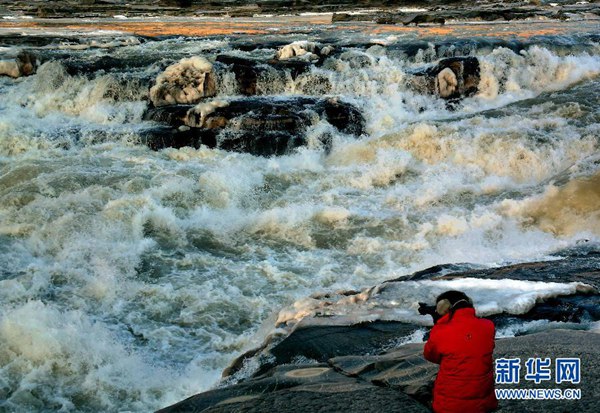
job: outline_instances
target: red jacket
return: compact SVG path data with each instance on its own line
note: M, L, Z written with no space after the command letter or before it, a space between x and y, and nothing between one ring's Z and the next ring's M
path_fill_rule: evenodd
M476 317L474 308L463 308L455 311L451 320L448 314L439 319L432 329L429 339L424 348L424 357L430 361L441 365L434 385L433 396L433 409L435 413L483 413L493 411L498 405L494 390L493 353L495 342L495 328L492 321Z

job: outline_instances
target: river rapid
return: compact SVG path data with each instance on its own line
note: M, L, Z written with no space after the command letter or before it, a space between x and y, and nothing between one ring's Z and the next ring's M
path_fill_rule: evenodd
M567 33L519 38L509 34L474 38L357 31L343 25L334 30L308 26L299 31L256 36L235 34L192 37L168 36L152 38L99 31L82 35L60 29L2 37L1 54L12 57L23 44L42 59L36 75L18 80L0 77L0 411L150 411L215 386L224 367L243 351L258 345L273 328L279 309L317 292L363 288L441 263L467 263L480 267L552 259L559 250L600 241L600 37L587 27ZM140 143L140 133L153 125L142 120L151 84L166 66L184 57L203 56L210 60L223 53L244 57L274 56L278 46L298 40L311 40L334 45L343 51L296 78L276 74L259 79L258 92L267 96L321 95L338 97L357 106L366 118L366 133L359 137L344 135L323 121L309 130L309 145L278 157L268 158L207 148L152 151ZM407 73L445 57L475 55L481 64L480 92L450 108L442 99L416 93L407 87ZM220 97L238 95L232 73L225 71L218 75ZM325 133L333 137L329 151L317 139Z

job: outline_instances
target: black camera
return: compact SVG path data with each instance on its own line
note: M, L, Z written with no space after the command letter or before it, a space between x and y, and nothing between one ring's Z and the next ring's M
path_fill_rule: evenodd
M425 303L422 302L418 302L419 306L418 310L419 314L424 315L432 315L437 314L436 311L436 307L432 305L429 305Z
M436 311L436 306L432 305L427 305L426 303L420 302L419 301L419 306L418 310L419 314L424 315L431 315L435 324L440 317L441 319L441 317Z

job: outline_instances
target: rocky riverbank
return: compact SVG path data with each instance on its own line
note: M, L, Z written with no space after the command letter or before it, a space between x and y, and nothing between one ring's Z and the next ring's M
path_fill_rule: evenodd
M235 385L214 390L197 395L159 411L163 413L188 412L256 412L275 411L298 412L314 411L327 412L379 412L384 411L427 412L433 383L438 366L424 360L422 356L423 344L409 344L383 354L374 356L370 355L335 357L321 364L290 364L278 366L266 373ZM566 355L580 358L583 370L581 381L582 399L577 401L550 400L546 401L518 400L501 400L498 412L509 413L541 411L554 413L569 411L575 408L580 412L596 412L600 389L599 357L600 333L569 330L554 330L523 336L496 340L495 358L508 358L551 357ZM537 385L521 378L521 384L511 388L564 388L570 386L556 386L553 381ZM506 389L511 386L498 386Z
M600 261L595 251L564 252L564 258L554 261L513 265L490 270L465 270L464 266L439 266L362 291L341 292L334 295L314 296L312 308L295 304L294 308L301 316L295 319L284 308L277 323L279 331L268 337L262 347L250 351L240 357L224 372L221 387L192 397L160 411L164 413L241 411L248 412L276 411L377 412L388 410L411 412L428 411L433 383L438 367L422 358L423 320L412 316L413 322L399 312L402 291L414 288L411 283L427 280L429 288L436 288L435 284L459 280L475 299L478 311L493 319L497 327L497 341L494 358L577 357L581 359L583 373L581 381L582 399L578 401L559 401L501 400L499 412L543 411L548 412L562 412L577 403L577 409L583 412L595 412L600 390L600 376L598 368L600 337L597 320L600 320L600 295L597 288L600 282ZM516 303L530 302L525 307L508 309L482 302L483 291L497 279L510 292L506 297ZM518 388L570 388L556 385L554 381L535 384L522 378ZM542 280L555 282L554 291L534 292ZM523 292L514 286L519 282L532 283L521 287ZM562 289L576 282L571 291ZM482 283L469 284L474 278Z
M125 2L120 0L54 1L11 1L1 0L0 5L0 13L15 16L25 15L40 18L104 18L116 16L120 17L175 16L250 17L257 15L312 13L335 13L332 21L376 21L383 24L408 23L442 23L451 19L480 19L485 21L536 18L565 19L585 13L599 14L597 5L571 1L544 2L538 1L485 1L474 4L470 2L433 0L420 1L410 0L393 2L378 0L356 2L344 0L326 1L307 0L301 1L258 0L234 1L164 0L134 0Z

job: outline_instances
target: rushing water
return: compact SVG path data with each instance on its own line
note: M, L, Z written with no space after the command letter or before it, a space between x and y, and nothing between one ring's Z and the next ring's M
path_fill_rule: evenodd
M92 37L76 48L50 42L36 50L45 62L34 77L0 81L0 411L149 411L214 386L222 369L241 351L260 342L280 308L315 292L365 287L439 263L465 262L487 266L541 259L582 239L599 240L600 47L593 35L547 37L504 45L490 41L456 41L432 38L430 44L397 36L385 39L384 45L360 43L340 33L331 41L343 46L343 53L295 79L288 76L264 77L257 89L267 95L322 94L337 96L360 107L367 121L367 135L356 138L337 133L327 124L319 124L308 133L315 137L328 133L335 135L330 153L315 144L280 157L266 158L205 148L152 151L139 144L139 132L150 125L142 120L149 85L165 66L185 56L201 55L213 60L218 53L265 57L276 53L272 46L245 52L236 48L246 37L138 39L129 36L110 40ZM449 55L478 55L482 69L480 92L451 110L443 101L408 90L405 79L411 70ZM231 73L221 72L218 79L221 95L237 95ZM90 73L83 67L108 56L123 64ZM297 39L296 35L274 36L281 44Z

